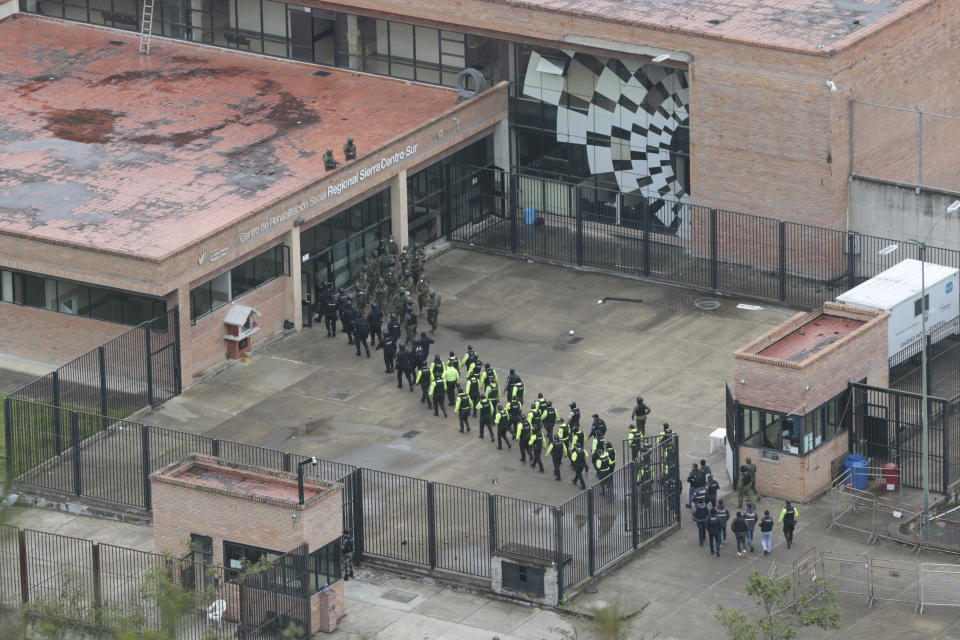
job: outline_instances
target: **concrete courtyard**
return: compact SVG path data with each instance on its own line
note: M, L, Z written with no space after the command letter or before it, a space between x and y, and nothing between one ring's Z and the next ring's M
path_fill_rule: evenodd
M724 380L733 374L732 351L782 319L783 315L735 310L736 301L723 299L717 311L702 312L693 305L698 296L682 289L455 249L428 263L427 276L443 296L440 324L431 353L464 355L468 343L497 369L502 382L513 367L524 380L528 400L541 391L564 416L572 400L581 408L586 432L593 412L605 419L615 442L625 438L635 397L641 394L652 409L647 433L657 433L665 420L681 437L681 469L707 455L709 432L724 425ZM420 393L397 390L395 377L385 374L380 352L358 359L344 336L329 340L321 326L292 335L258 351L249 364L234 364L138 419L146 423L345 462L360 466L557 504L577 493L567 479L561 484L520 464L516 449L499 451L488 441L478 442L476 420L470 436L459 434L455 416L435 418L419 401ZM612 301L597 305L600 296L639 298L643 303Z
M666 421L681 435L681 465L706 457L722 482L721 497L730 491L720 448L708 457L708 433L724 424L723 381L733 373L732 350L783 319L780 314L737 311L736 300L722 299L718 310L704 313L692 305L699 296L681 289L454 249L428 264L427 276L444 296L434 353L463 352L468 343L497 368L502 380L511 366L524 378L528 395L541 391L562 410L576 400L588 426L590 413L602 414L616 440L624 436L635 395L642 394L653 409L648 431ZM396 390L396 377L384 375L381 355L358 359L344 338L327 339L321 327L291 335L259 350L250 363L227 366L158 409L135 418L140 421L538 501L559 502L574 495L567 470L561 484L520 464L515 451L497 451L494 445L457 432L456 418L435 418L418 402L419 394ZM564 606L580 612L600 603L616 603L634 613L629 639L688 640L725 637L714 618L715 605L751 609L742 587L751 571L782 576L809 549L911 562L955 562L957 558L929 552L915 555L906 547L887 542L867 546L865 536L838 528L828 531L832 506L828 496L801 507L795 545L788 551L777 527L773 554L737 557L732 539L717 559L700 548L687 511L680 530L645 550L596 581L597 593L581 593ZM594 640L589 624L561 612L495 600L425 581L401 577L363 567L347 585L348 611L336 640ZM841 596L841 623L838 631L802 630L799 638L894 640L960 639L960 616L954 607L930 607L920 616L908 605L885 601L868 608L860 597ZM20 526L152 551L151 528L43 510L16 508L11 522ZM613 302L596 305L600 296L641 298L643 303ZM778 512L782 502L764 498L758 507Z

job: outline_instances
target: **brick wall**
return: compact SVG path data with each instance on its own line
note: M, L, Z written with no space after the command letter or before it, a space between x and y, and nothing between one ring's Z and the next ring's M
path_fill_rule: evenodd
M741 403L749 406L802 415L820 406L846 389L848 382L866 379L874 386L886 386L888 382L887 325L888 314L829 302L822 307L825 313L866 320L866 324L801 363L755 355L760 351L816 317L819 312L799 314L784 322L735 352L735 394Z
M285 552L307 542L311 552L340 537L342 530L342 487L305 479L305 486L325 490L322 495L301 505L291 502L205 489L168 477L179 469L191 463L187 460L154 473L151 477L153 512L154 544L157 553L169 553L179 558L188 552L192 533L213 537L214 564L223 564L223 544L224 540ZM259 475L270 480L296 484L296 475L277 472L255 471L241 465L227 465L207 456L192 456L197 460L231 469L243 469L245 474Z
M832 481L831 462L848 451L848 432L843 432L832 440L805 456L800 456L779 452L779 461L775 462L762 459L760 449L741 445L739 452L741 462L748 457L757 465L757 488L760 495L800 502L808 502L821 494L828 489ZM771 512L776 518L776 512L771 508Z
M131 327L47 310L32 308L10 303L0 303L0 353L13 355L59 366L131 329Z
M223 321L231 306L229 304L197 320L196 325L190 326L189 314L186 314L187 324L181 323L183 386L189 386L194 378L226 358L227 345L224 337L226 330ZM281 276L237 298L234 303L251 307L260 312L261 316L255 318L261 329L251 337L252 344L256 345L271 338L283 329L283 321L287 318L299 326L300 317L290 318L287 307L287 288L290 284L290 277ZM291 268L299 268L299 264L295 261Z

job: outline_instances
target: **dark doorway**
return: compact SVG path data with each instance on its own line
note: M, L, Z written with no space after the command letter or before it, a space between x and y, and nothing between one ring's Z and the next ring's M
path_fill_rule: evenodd
M290 46L290 57L297 60L314 62L313 31L313 16L302 7L295 8L291 7L288 10Z

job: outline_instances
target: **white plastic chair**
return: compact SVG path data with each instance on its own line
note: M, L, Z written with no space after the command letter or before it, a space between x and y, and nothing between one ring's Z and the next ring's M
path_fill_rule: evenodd
M220 628L223 618L227 605L226 601L222 599L218 599L211 604L207 609L207 617L208 621L215 621Z

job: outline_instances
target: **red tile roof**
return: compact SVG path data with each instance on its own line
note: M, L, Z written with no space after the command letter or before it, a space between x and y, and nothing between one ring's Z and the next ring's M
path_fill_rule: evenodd
M777 47L810 51L828 49L843 40L853 38L881 21L928 3L933 0L484 0L488 2L599 17L605 20L638 23L668 30L678 30Z
M324 176L322 153L330 147L341 161L343 142L352 135L361 155L429 121L456 104L458 94L453 90L188 44L155 39L150 56L137 54L137 35L23 14L0 23L0 206L0 230L158 258Z
M830 315L821 313L800 327L768 346L759 351L759 355L797 362L802 362L864 325L866 321Z

